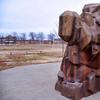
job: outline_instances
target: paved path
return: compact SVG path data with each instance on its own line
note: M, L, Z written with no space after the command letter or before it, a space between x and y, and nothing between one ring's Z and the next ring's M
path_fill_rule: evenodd
M46 64L32 65L27 66L19 67L6 70L0 72L0 100L70 100L60 95L60 93L54 90L55 82L56 84L57 77L56 75L59 69L59 63L50 63ZM100 92L96 94L87 98L81 100L100 100Z

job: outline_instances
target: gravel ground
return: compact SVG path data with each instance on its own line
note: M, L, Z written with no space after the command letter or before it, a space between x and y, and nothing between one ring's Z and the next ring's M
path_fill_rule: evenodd
M59 69L59 67L60 63L48 63L46 64L29 65L28 66L18 67L2 71L0 71L0 100L69 100L69 99L62 96L59 92L55 91L54 87L57 79L57 75L56 75ZM81 99L83 100L100 100L100 92L99 92L95 94L86 98Z

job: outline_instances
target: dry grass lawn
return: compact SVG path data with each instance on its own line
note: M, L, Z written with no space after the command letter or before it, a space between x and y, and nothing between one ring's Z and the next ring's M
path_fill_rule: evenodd
M41 63L54 62L61 61L63 52L62 49L62 44L52 44L54 45L48 44L20 44L22 45L16 44L18 45L1 45L0 48L0 70L2 70L18 66L22 65L33 64ZM66 45L64 43L64 49Z

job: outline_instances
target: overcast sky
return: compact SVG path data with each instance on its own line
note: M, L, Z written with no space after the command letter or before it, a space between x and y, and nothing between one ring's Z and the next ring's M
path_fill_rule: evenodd
M81 13L82 7L83 9L84 4L91 3L100 3L100 0L0 0L0 31L3 32L11 31L11 32L15 31L20 32L29 32L31 31L38 32L42 31L47 33L50 32L51 32L57 28L58 21L59 15L65 11L66 10L70 10L75 11L79 13Z

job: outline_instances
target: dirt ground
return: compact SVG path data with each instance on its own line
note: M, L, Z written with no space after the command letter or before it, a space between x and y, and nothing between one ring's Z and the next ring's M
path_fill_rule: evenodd
M43 63L52 62L56 62L61 61L62 57L64 53L64 49L66 46L66 44L61 45L63 44L17 44L15 45L0 45L0 70L2 70L18 66L23 65L34 64Z

